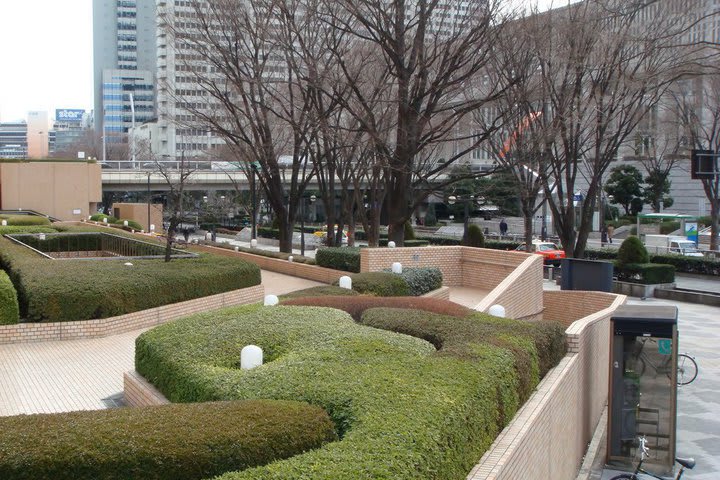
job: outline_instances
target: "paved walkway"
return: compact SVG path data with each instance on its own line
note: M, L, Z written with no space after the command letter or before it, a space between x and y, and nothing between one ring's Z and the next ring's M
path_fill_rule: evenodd
M146 330L142 329L108 337L93 339L0 345L0 416L5 416L26 413L48 413L81 410L102 409L120 405L122 401L123 373L134 368L134 339ZM265 287L266 294L281 294L321 284L312 281L262 270L262 282Z

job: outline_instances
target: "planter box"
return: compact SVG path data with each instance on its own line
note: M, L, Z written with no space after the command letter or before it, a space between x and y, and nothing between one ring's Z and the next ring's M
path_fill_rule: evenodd
M666 289L671 289L675 287L675 283L657 284L642 284L617 281L613 281L613 289L614 293L643 298L649 297L653 297L655 289L659 288Z

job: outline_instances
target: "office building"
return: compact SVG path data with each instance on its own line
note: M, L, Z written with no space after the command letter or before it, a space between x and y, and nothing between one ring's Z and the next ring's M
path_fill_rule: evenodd
M156 66L156 0L119 0L115 1L93 0L94 81L94 127L106 143L123 143L128 141L127 134L133 124L140 124L154 117L154 98L155 86L154 77Z
M28 112L27 129L27 157L33 159L42 159L48 157L49 120L47 111L32 111Z
M28 153L27 136L27 129L28 127L26 122L9 122L5 123L0 123L0 158L19 159L27 158Z

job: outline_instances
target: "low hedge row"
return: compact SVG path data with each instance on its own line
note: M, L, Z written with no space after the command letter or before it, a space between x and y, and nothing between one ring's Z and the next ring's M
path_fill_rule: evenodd
M410 289L406 281L400 276L396 274L385 272L364 272L350 275L352 282L352 289L361 294L373 295L381 297L410 296ZM333 283L339 286L339 280Z
M228 243L220 242L213 242L204 240L200 240L199 244L232 250L270 258L274 258L284 260L288 260L291 254L282 252L271 251L258 248L235 246ZM313 265L317 263L313 258L292 254L293 258L293 262Z
M35 227L31 226L0 226L0 235L10 234L25 233L56 233L60 230L49 226L39 226Z
M47 226L51 224L50 220L46 217L33 215L0 215L0 220L6 220L8 226Z
M104 219L107 219L107 225L114 226L114 227L121 228L127 231L133 231L131 230L139 231L144 230L145 227L133 220L125 219L119 219L113 216L108 215L99 213L91 216L89 221L99 222L105 224ZM126 227L123 222L127 222L128 224Z
M360 249L357 247L326 247L317 250L315 258L317 265L328 268L351 272L360 272Z
M202 479L228 472L263 465L317 448L336 439L334 426L326 412L317 407L294 401L253 400L196 404L177 404L153 407L7 417L0 418L0 479L33 480L45 479L62 480L129 479L133 478L178 480Z
M403 247L422 247L427 246L431 243L427 240L415 239L406 239L403 243ZM378 245L381 247L387 247L390 239L384 238L379 240Z
M43 258L25 247L15 244L4 238L0 238L0 266L7 271L18 293L21 318L31 322L84 320L109 317L252 286L260 284L260 271L257 266L243 260L202 254L199 258L174 259L170 263L162 260L133 260L131 265L125 265L125 260L68 260L56 261Z
M326 297L330 296L335 297L359 296L359 293L353 290L331 285L320 285L322 286L311 287L286 294L280 296L281 301L284 303L283 301L297 298L318 297Z
M19 319L19 308L16 291L8 275L2 270L0 270L0 325L13 324L18 323Z
M304 401L324 408L334 421L341 440L312 451L262 467L221 475L220 480L302 478L321 480L393 479L399 480L423 478L444 479L464 478L530 393L543 369L564 350L563 327L549 327L493 318L479 313L467 320L438 316L444 322L465 322L480 332L472 337L466 336L444 337L440 352L424 340L356 324L346 313L326 308L276 306L272 307L247 306L218 311L165 324L139 336L136 347L136 368L173 402L194 402L221 399L269 398ZM237 368L238 349L249 342L262 347L268 362L248 373ZM427 326L428 331L417 331L419 337L428 338L438 329L426 312L401 310L406 317Z
M355 296L351 298L344 296L329 296L300 296L282 299L282 305L289 305L327 307L342 310L350 314L355 321L360 321L363 313L368 309L381 307L420 310L460 318L470 315L474 311L463 306L450 301L421 297L381 297Z
M720 261L714 259L688 256L667 254L665 255L649 254L650 263L674 265L676 272L720 276ZM602 250L586 250L585 254L585 258L592 260L615 260L618 253L614 250L604 249Z
M650 284L673 283L675 279L675 269L672 265L648 263L637 263L635 264L615 265L615 270L618 280L622 281L645 284Z

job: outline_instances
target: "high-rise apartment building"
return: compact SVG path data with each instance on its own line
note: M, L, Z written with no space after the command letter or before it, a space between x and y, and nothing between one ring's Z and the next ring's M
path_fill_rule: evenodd
M154 118L155 95L156 45L156 0L93 0L94 75L94 125L96 132L104 137L105 142L127 142L127 132L133 126Z

